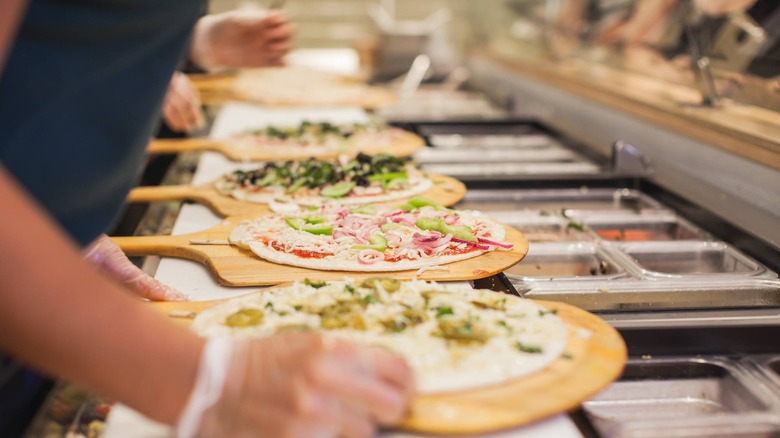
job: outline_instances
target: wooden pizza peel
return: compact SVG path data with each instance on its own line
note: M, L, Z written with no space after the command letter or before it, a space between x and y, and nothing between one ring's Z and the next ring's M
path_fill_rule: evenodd
M280 146L277 152L271 153L261 150L243 149L236 147L234 143L227 140L220 141L203 138L191 138L187 139L157 139L150 142L147 148L147 153L152 154L175 153L206 151L213 151L221 153L231 160L241 162L254 161L305 160L313 156L305 151L295 152L287 150L284 146ZM410 156L426 145L422 137L407 131L403 131L398 138L385 147L367 150L365 152L370 154L387 153L400 157ZM337 152L315 156L319 159L337 159L342 155L353 156L362 151L356 151L349 153Z
M264 97L250 93L243 89L239 80L239 72L227 74L216 74L188 75L199 92L201 102L206 105L220 105L232 101L248 101L270 106L283 107L308 106L323 106L323 102L310 103L302 99L292 98L288 99ZM368 110L373 110L397 101L397 94L387 88L364 85L364 81L351 77L340 77L339 79L322 85L331 87L348 86L365 86L365 94L356 99L345 99L329 102L327 106L356 106ZM288 84L280 84L280 86L294 87L297 85L293 82Z
M250 251L226 244L230 231L244 219L250 219L256 216L236 216L227 218L217 225L204 231L188 234L167 236L113 237L114 242L129 256L156 255L182 258L197 261L209 267L216 276L219 283L228 286L255 286L274 285L309 278L320 280L341 280L345 277L360 279L385 275L402 280L413 279L445 281L473 280L497 274L521 261L528 251L528 243L523 234L516 229L505 225L506 236L504 240L514 245L511 250L494 250L472 258L443 265L442 269L427 270L417 277L417 269L388 272L366 272L317 270L274 263L259 258Z
M627 358L626 346L621 337L615 329L593 314L564 303L533 300L538 304L557 313L569 327L567 345L562 356L541 371L497 385L474 390L418 396L413 399L410 412L400 425L401 429L428 434L445 435L461 435L493 432L525 425L559 413L572 410L599 392L620 376ZM172 302L150 303L155 309L188 326L196 314L225 300L219 300L198 302Z
M128 202L149 202L183 200L195 201L207 206L214 212L222 217L253 214L260 215L270 212L268 205L239 200L227 195L223 195L216 190L213 183L198 186L190 185L178 185L139 187L132 189L128 196ZM465 196L466 188L463 183L451 177L442 175L429 174L427 175L433 182L433 186L429 190L414 196L419 196L439 203L445 206L450 206L460 201ZM390 201L394 204L402 204L409 198L404 198Z

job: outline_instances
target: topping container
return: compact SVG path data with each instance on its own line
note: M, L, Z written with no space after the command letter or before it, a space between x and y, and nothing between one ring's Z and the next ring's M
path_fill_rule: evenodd
M710 358L672 358L629 361L620 380L592 399L584 403L583 408L587 416L600 434L606 437L728 436L770 436L761 433L772 433L780 431L777 413L773 411L773 401L763 389L763 384L740 364L725 358L714 357ZM755 432L760 435L744 435Z
M591 243L563 244L531 245L529 251L524 261L504 271L510 280L517 280L527 282L549 282L554 279L567 280L602 280L619 278L626 275L625 269L616 263L606 251Z
M434 134L429 136L429 142L435 148L449 149L456 148L501 148L524 149L541 149L561 145L558 141L544 134L528 134L524 135L502 134L471 135L467 134Z
M469 189L464 199L455 206L460 209L477 209L487 212L503 210L542 210L547 214L565 209L569 215L579 210L613 211L622 210L633 212L642 211L646 209L662 209L661 204L650 197L636 190L626 188L618 189L582 188L580 189L549 189L527 190L501 190Z

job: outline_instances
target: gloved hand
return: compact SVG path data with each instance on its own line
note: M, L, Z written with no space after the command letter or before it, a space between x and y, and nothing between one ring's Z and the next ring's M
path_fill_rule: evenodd
M238 9L218 14L206 15L199 20L195 27L189 56L194 63L205 68L237 68L275 66L283 64L283 57L289 50L293 30L284 14L277 11L249 10Z
M144 298L156 301L186 301L187 297L179 292L161 283L137 267L129 260L121 249L106 235L102 234L82 251L86 260L108 274L134 293Z
M190 132L204 125L204 120L199 93L190 79L183 72L175 71L170 82L163 102L162 111L162 115L165 122L172 131L179 132Z
M391 425L400 421L405 413L413 391L411 371L402 359L386 351L356 345L346 341L310 333L295 333L289 332L253 340L209 339L203 351L196 384L177 424L177 437L257 436L280 437L369 437L375 435L378 425Z

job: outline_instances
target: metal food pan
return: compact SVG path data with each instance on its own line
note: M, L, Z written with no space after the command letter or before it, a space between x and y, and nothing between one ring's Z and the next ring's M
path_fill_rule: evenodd
M483 135L451 134L434 134L429 137L430 144L435 148L447 149L460 148L505 148L528 149L547 148L551 146L558 146L560 143L547 135L539 134L515 135L517 134L487 134Z
M525 297L530 298L564 302L594 312L677 310L688 310L780 307L780 282L757 278L747 279L735 278L697 281L670 279L649 280L627 275L621 278L604 280L597 277L589 281L555 278L547 282L516 278L510 279L515 289ZM632 267L624 266L627 270L628 274L632 274ZM614 258L620 263L620 258Z
M505 163L455 163L433 164L423 164L422 169L432 173L444 174L458 178L480 177L544 175L569 175L598 174L601 170L599 166L589 162L537 163Z
M546 148L526 150L487 149L451 150L424 148L414 154L414 159L421 164L436 163L494 163L517 162L530 162L534 163L545 162L563 162L586 161L581 156L574 152L563 148L551 148Z
M574 227L565 219L561 217L549 216L540 216L538 212L522 211L495 211L487 214L492 219L514 227L523 233L529 243L544 243L563 242L588 241L592 240L592 236L588 233L581 231Z
M685 431L687 437L694 430L699 430L699 436L720 436L708 434L707 430L717 433L724 430L749 430L748 426L756 423L757 415L772 424L772 401L766 398L766 394L752 389L762 383L734 361L722 358L674 358L670 359L629 360L621 379L594 398L582 404L584 411L596 429L605 437L674 436L669 430Z
M657 210L663 208L658 202L636 190L628 189L586 189L552 189L530 190L496 190L470 189L463 200L457 204L457 208L464 209L476 209L486 212L508 210L539 210L541 215L548 215L566 210L569 215L580 210L607 211L621 211L638 212L649 209Z
M590 279L614 279L626 275L625 269L621 266L601 248L591 243L561 244L550 243L531 246L527 255L521 262L504 271L505 275L512 281L517 280L528 282L548 282L554 279L576 279L580 281Z
M707 240L707 235L702 231L689 223L671 215L613 215L607 216L603 215L597 216L591 215L581 219L582 223L587 226L590 231L597 238L609 241L638 242L692 240Z
M523 136L532 135L537 135L543 132L531 124L523 123L443 123L439 124L422 124L417 127L418 132L424 136L429 137L436 135L450 135L454 134L467 135L476 135L480 136L489 135L519 135Z
M621 252L639 266L643 275L655 278L695 278L721 276L755 277L763 274L770 279L778 277L762 265L722 242L677 241L677 242L625 243L619 245Z

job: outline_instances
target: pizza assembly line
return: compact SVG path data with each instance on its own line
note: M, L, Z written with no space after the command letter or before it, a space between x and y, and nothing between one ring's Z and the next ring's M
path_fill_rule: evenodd
M225 219L218 225L204 231L181 235L114 239L130 255L154 254L193 259L209 266L222 284L233 286L261 285L274 286L239 298L209 302L155 303L157 309L180 320L202 336L264 337L283 331L314 331L389 350L403 356L413 369L418 393L401 428L427 433L478 433L510 428L573 409L619 376L626 359L626 348L617 331L593 315L562 303L538 302L503 293L472 288L452 281L475 279L499 273L523 260L529 244L519 230L494 221L478 211L451 208L465 196L466 186L451 177L425 173L406 157L425 144L417 135L378 124L343 124L303 121L296 125L272 126L243 131L219 141L191 140L152 142L149 152L217 151L242 165L203 186L139 187L130 194L130 201L190 199L205 203ZM287 106L300 96L276 96L276 90L247 85L249 76L231 77L228 87L232 94ZM324 92L309 94L307 103L332 102L336 93L353 99L365 92L352 81L328 76ZM202 90L215 85L203 80Z

